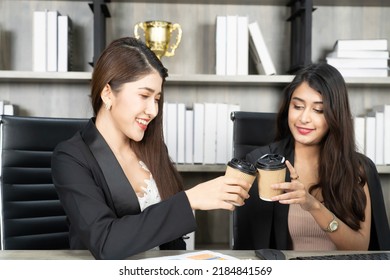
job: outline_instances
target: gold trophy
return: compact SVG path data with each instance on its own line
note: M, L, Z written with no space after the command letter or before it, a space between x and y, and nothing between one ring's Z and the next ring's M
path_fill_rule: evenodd
M174 55L174 51L178 46L181 40L182 30L179 24L163 21L148 21L137 23L134 27L134 34L137 39L140 39L141 37L138 31L140 27L143 31L143 36L146 44L156 55L160 60L163 55L169 57ZM171 41L171 36L176 30L176 42L173 44Z

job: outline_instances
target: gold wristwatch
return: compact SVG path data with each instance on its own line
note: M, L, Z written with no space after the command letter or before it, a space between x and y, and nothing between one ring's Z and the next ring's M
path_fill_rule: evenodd
M337 221L335 216L332 212L333 217L332 221L329 224L325 230L324 228L324 231L329 232L333 232L337 230L339 225L338 221Z

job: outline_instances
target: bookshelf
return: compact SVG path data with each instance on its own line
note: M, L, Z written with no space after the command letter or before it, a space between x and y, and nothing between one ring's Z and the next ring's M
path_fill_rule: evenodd
M150 19L161 19L182 24L183 37L174 57L161 59L170 72L165 90L167 102L183 102L190 105L196 102L215 102L238 103L242 110L272 112L277 111L282 89L294 76L287 74L290 67L290 23L286 21L290 15L289 0L142 0L112 0L106 3L111 17L105 17L105 41L109 42L118 37L131 36L134 24ZM59 0L55 1L43 0L0 0L0 29L3 33L0 43L0 55L7 56L0 68L0 99L4 99L19 106L21 114L35 116L68 117L88 117L92 115L89 103L89 84L92 68L90 64L93 59L95 51L94 34L95 15L89 6L92 1L80 0ZM313 5L316 9L312 14L311 58L313 62L322 60L338 38L387 38L390 42L390 26L386 23L390 15L390 1L382 0L313 0ZM215 17L221 14L239 14L248 15L250 21L257 20L264 31L264 36L278 74L274 76L251 75L247 76L215 76ZM63 14L70 16L74 24L73 71L65 73L42 73L32 72L31 45L31 33L32 11L46 8L59 10ZM362 114L377 104L390 103L390 77L385 78L346 78L349 91L352 110L354 114ZM200 165L177 165L188 185L220 175L225 167L218 165L205 166ZM377 166L381 177L387 208L390 214L390 166ZM207 233L199 233L201 243L228 242L228 237L215 230ZM209 221L226 219L226 215L219 212L214 212L209 216L199 218ZM227 225L223 223L219 228L226 229ZM23 18L13 15L23 13Z

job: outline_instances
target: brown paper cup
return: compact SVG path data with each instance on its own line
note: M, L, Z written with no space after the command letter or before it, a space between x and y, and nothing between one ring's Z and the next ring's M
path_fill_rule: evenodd
M227 166L225 176L233 178L236 178L243 179L247 182L251 184L253 184L254 181L256 177L256 175L253 175L245 173L239 170L229 166Z
M240 159L233 158L232 160L228 162L226 169L225 175L226 177L242 179L249 183L251 185L252 185L257 175L257 170L255 166L254 165L243 160L238 160ZM232 205L239 206L234 203Z
M263 200L267 201L271 201L271 197L281 194L285 191L281 190L278 190L271 188L271 185L284 182L285 180L286 170L285 159L283 156L276 154L267 154L259 158L256 163L256 167L258 171L258 183L259 197Z
M277 170L266 170L258 169L259 174L258 183L259 195L261 199L267 201L271 201L271 197L278 195L283 193L283 190L280 190L271 188L272 183L273 184L285 182L286 168L283 169Z

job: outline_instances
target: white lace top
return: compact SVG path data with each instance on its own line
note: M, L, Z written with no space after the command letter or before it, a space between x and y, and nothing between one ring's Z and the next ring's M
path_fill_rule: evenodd
M146 208L151 205L155 204L161 201L161 197L160 197L156 183L152 175L149 170L146 166L142 161L139 161L139 163L144 170L149 171L150 175L149 179L145 179L144 182L146 183L146 187L142 187L143 191L143 196L141 197L137 195L140 206L141 212Z

